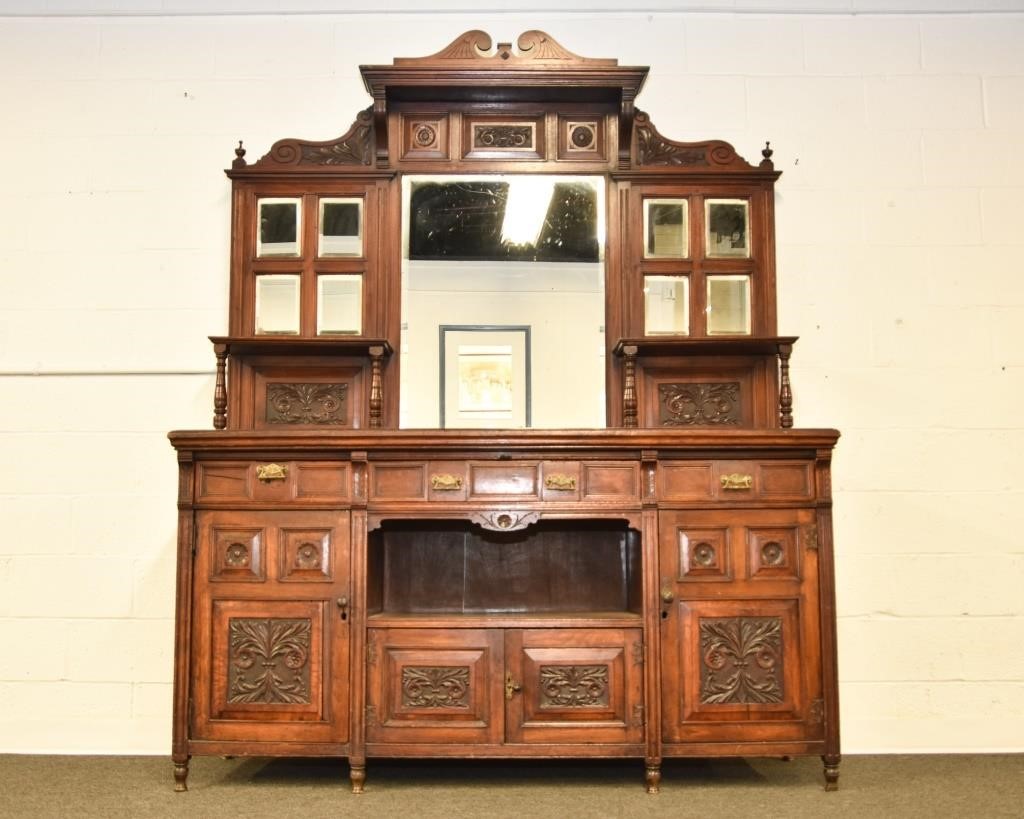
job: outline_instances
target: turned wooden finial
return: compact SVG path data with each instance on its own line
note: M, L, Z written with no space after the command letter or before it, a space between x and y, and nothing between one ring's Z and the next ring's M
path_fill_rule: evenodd
M239 140L238 146L234 152L236 157L232 163L232 168L244 168L247 164L244 158L246 151L243 146L243 141Z
M774 166L771 158L773 155L773 151L770 146L770 141L766 141L765 148L761 151L763 159L759 164L760 167L765 168L773 168Z

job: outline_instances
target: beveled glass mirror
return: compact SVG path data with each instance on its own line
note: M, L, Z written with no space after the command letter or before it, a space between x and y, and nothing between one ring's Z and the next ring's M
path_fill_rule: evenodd
M400 426L404 428L468 427L477 428L597 428L605 426L605 297L604 293L605 179L599 176L457 174L403 177L403 218Z

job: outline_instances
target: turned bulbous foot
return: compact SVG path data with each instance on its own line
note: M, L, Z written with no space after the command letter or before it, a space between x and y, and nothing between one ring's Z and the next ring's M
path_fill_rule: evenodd
M838 783L839 777L840 755L824 755L822 758L824 765L824 776L825 782L824 789L827 791L837 791L839 787Z
M365 765L350 765L350 772L351 790L353 794L360 794L364 793L364 787L366 776Z
M174 761L174 776L175 784L174 788L175 792L185 792L188 790L187 783L187 779L189 771L189 763L187 759L184 761Z

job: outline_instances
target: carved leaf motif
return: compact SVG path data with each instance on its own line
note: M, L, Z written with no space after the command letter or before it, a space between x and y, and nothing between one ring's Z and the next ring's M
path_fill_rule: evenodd
M483 149L521 149L533 147L533 126L495 125L493 126L475 126L474 131L474 148Z
M274 383L267 386L267 395L266 418L269 424L345 424L343 408L348 384L338 383L332 384L310 383Z
M597 706L606 706L608 702L608 667L603 665L589 666L563 666L540 666L541 700L540 707L562 707L577 708Z
M402 670L402 701L404 706L414 708L468 708L467 696L469 691L470 677L470 667L429 666L421 667L406 666Z
M637 165L649 166L710 167L710 168L727 167L753 168L743 158L736 154L735 149L729 144L720 140L688 143L671 140L661 135L651 122L647 113L637 111L635 118Z
M662 408L660 420L663 426L738 425L740 421L740 384L736 382L720 383L666 384L658 385Z
M274 144L269 153L257 161L257 165L273 164L356 165L367 165L371 162L373 151L373 117L369 109L359 113L350 130L336 140L320 142L294 139L284 139Z
M733 618L701 618L700 623L700 645L702 656L700 701L705 704L745 703L782 703L782 654L781 617L749 618Z
M228 703L306 704L310 702L310 670L308 664L311 636L311 621L307 619L264 619L232 618L229 623L230 654Z

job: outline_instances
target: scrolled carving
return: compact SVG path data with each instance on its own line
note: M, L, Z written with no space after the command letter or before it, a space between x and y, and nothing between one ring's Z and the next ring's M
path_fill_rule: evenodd
M319 142L294 139L286 139L276 142L268 153L257 162L257 166L272 164L283 165L298 165L302 164L323 165L370 165L373 154L373 117L372 108L360 112L349 131L337 139Z
M663 136L655 127L646 113L637 110L635 117L636 161L639 166L663 166L721 168L739 167L744 168L753 168L735 150L730 144L720 140L688 143L671 140Z
M407 666L402 669L402 705L411 708L468 708L468 697L470 682L470 668L465 666L431 666L419 667Z
M700 649L702 658L700 702L704 704L753 703L759 704L783 702L782 673L782 622L780 617L737 617L733 618L700 618Z
M348 385L343 383L273 383L267 385L266 423L295 425L306 424L320 424L339 425L347 423L343 410Z
M478 149L532 149L534 145L534 127L530 125L508 125L501 124L497 125L474 125L473 148Z
M537 60L580 61L585 59L569 51L545 32L538 30L530 30L521 34L517 40L517 46L521 57Z
M608 705L608 690L609 678L608 667L604 665L580 666L549 666L541 665L540 670L540 707L550 707L582 708Z
M228 702L236 704L254 703L269 704L307 704L311 702L309 657L311 642L311 623L310 619L246 618L232 618L229 622L230 658L228 676Z
M660 423L664 426L731 426L740 424L740 384L736 382L721 383L675 383L659 385L659 395L661 404Z
M448 61L483 60L536 62L570 62L596 64L616 64L616 60L584 58L569 51L545 32L538 30L527 30L516 39L516 52L512 51L512 43L498 43L496 47L490 35L481 30L471 30L462 34L439 52L424 58L395 58L395 65L432 61Z
M484 529L494 531L516 531L521 530L538 521L540 517L539 512L520 512L510 511L475 513L470 516L470 520Z

